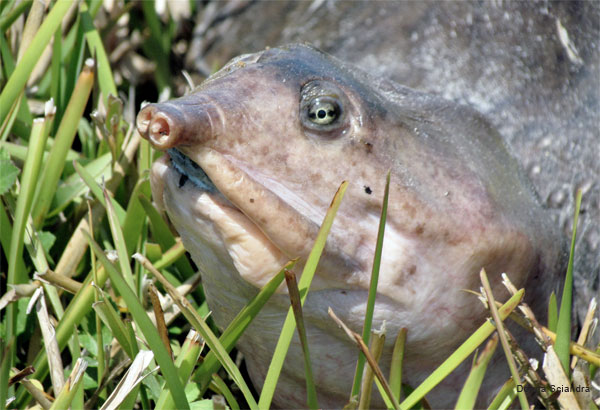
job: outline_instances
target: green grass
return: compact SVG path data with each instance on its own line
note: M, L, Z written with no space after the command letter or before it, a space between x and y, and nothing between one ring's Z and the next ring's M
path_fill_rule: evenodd
M0 230L3 302L0 338L0 410L7 407L26 408L38 402L45 408L101 407L115 390L121 394L122 408L210 408L221 405L210 398L217 393L230 408L268 408L271 404L290 341L297 330L303 343L307 381L307 407L318 408L319 385L311 378L310 345L306 340L301 311L330 228L347 186L344 182L335 197L298 283L288 278L292 302L260 395L254 394L249 381L231 358L237 342L297 261L291 261L262 288L221 333L211 321L201 285L182 295L185 282L196 274L181 243L151 203L148 169L157 154L133 132L128 112L136 111L135 88L110 61L111 52L103 42L122 15L129 14L128 30L144 33L138 51L157 65L152 79L155 93L173 87L173 74L167 61L176 33L177 22L158 16L152 2L131 3L107 18L98 17L103 13L101 1L89 0L79 5L64 33L60 25L72 2L58 0L45 14L39 2L1 1L0 5ZM350 402L369 406L372 379L388 407L426 408L426 395L495 333L498 320L485 322L419 386L403 386L402 364L405 344L411 329L404 329L397 335L372 335L372 321L384 235L387 198L386 189L362 336L355 334L357 364L352 390L347 392ZM571 373L569 363L573 353L580 357L577 367L589 362L592 375L600 364L598 354L570 343L572 256L558 315L556 297L549 301L549 329L557 334L556 351L565 376ZM146 301L146 277L154 279L161 294L169 295L183 312L163 331L152 324L153 311ZM53 317L58 356L40 346L40 315L26 315L27 304L36 288L43 288L49 316ZM473 405L494 343L478 356L456 407ZM394 337L393 365L387 380L377 365L377 342ZM515 381L497 380L501 390L490 408L506 408L517 395ZM497 311L502 320L516 309L524 291L518 289ZM52 38L56 38L45 70L38 74L34 68ZM34 367L27 379L9 384L10 378L28 366ZM56 395L51 386L60 373L64 387ZM140 382L129 390L118 385L127 378ZM62 367L49 378L50 363L60 363ZM45 112L29 108L51 100ZM117 74L126 79L117 85ZM23 31L23 37L9 37ZM170 340L170 350L162 341Z

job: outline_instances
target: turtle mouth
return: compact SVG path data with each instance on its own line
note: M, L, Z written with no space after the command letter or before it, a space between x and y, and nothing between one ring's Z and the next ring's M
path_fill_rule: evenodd
M171 148L167 150L167 152L170 158L171 164L174 169L182 175L179 182L179 187L181 187L188 181L201 190L211 193L215 193L219 192L216 186L201 167L187 156L177 149L175 148Z

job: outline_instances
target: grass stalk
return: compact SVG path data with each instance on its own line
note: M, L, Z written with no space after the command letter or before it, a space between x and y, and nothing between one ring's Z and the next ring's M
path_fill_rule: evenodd
M364 374L364 378L362 382L359 402L358 407L360 409L367 409L371 408L372 387L374 380L374 370L370 367L366 367ZM385 333L381 332L372 332L370 352L375 362L378 363L381 357L383 350L385 339Z
M561 300L560 311L556 327L556 341L554 347L556 353L559 358L565 372L568 378L570 373L569 360L570 362L569 347L571 340L571 317L572 305L573 283L573 262L579 211L581 205L582 195L581 189L579 189L576 195L571 244L566 276Z
M102 300L95 302L92 306L97 315L106 326L111 330L111 334L114 336L125 353L133 360L136 354L137 353L132 345L128 332L119 314L114 309L110 301L103 297ZM136 343L135 338L132 342Z
M496 410L507 409L512 403L517 395L517 390L515 381L511 377L502 387L496 395L488 407L488 410Z
M294 272L287 270L285 272L285 276L291 304L302 349L304 358L305 375L307 394L307 404L310 409L317 409L319 408L311 363L308 343L302 310L300 296Z
M87 361L81 358L79 358L75 364L71 373L60 393L56 398L50 409L53 410L68 409L71 405L71 403L75 397L79 387L82 383L84 378L84 374L87 367Z
M407 333L407 328L401 328L399 331L395 341L390 364L390 373L389 380L390 388L394 398L399 402L401 398L402 386L402 366Z
M502 345L513 380L521 382L520 376L505 333L503 324L498 312L495 301L487 275L483 268L480 273L480 277L488 303L488 306L493 319L498 330L498 334ZM524 391L521 388L518 392L519 401L523 410L529 409L529 405Z
M20 190L17 200L16 208L8 257L7 285L22 283L26 280L26 272L18 269L25 267L20 263L16 262L22 258L24 243L24 236L26 224L32 207L34 194L41 166L41 159L47 135L47 121L43 119L35 119L30 138L31 143L20 181ZM0 408L3 408L7 397L9 372L16 353L16 344L12 343L8 354L4 357L0 370ZM9 304L6 309L6 326L4 340L15 341L16 329L16 316L17 312L15 304Z
M44 168L43 176L40 182L39 188L36 194L36 204L33 210L32 215L34 222L34 227L40 228L48 211L59 181L63 169L66 156L73 142L77 129L77 124L82 116L94 82L93 61L89 59L85 64L84 69L80 75L74 92L70 100L57 132L55 140L47 162Z
M338 318L329 306L328 312L329 316L343 329L348 336L357 346L363 353L371 369L376 377L375 381L380 393L388 407L396 410L400 410L400 406L394 397L389 386L382 373L375 359L364 342L361 336L354 332ZM354 395L349 402L351 403L355 402Z
M364 343L368 346L370 337L375 304L381 259L385 229L389 193L390 177L390 172L387 173L386 182L376 245L373 263L366 310L362 334ZM351 397L357 396L360 393L361 381L363 374L365 362L365 357L363 353L359 351L357 363L352 390Z
M230 390L227 385L217 374L213 374L211 386L213 389L224 397L227 403L232 410L239 410L240 407L235 398L235 397ZM216 409L216 406L213 408Z
M556 295L553 290L550 296L548 307L548 327L552 332L556 332L556 330L558 319L558 311Z
M81 7L81 21L82 27L85 33L86 40L91 54L97 62L98 82L103 97L103 101L106 105L109 95L118 96L110 64L100 36L93 23L92 17L84 3Z
M113 202L106 189L104 189L103 192L104 200L111 232L118 257L118 261L123 278L131 290L137 295L137 288L135 284L130 264L130 260L124 238L122 228L113 206Z
M192 329L188 334L177 358L175 362L182 383L187 384L190 377L199 359L204 344L199 333ZM167 390L163 390L156 403L156 409L170 408L174 408L174 403L171 393Z
M477 395L484 377L487 366L493 355L496 349L498 341L497 332L488 342L486 346L479 356L475 358L472 368L462 389L455 407L457 409L464 409L475 408Z

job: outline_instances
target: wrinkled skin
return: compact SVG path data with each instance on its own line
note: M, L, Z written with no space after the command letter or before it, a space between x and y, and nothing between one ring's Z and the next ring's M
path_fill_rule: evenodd
M211 3L198 14L194 40L186 57L188 72L209 72L211 67L219 67L237 55L293 42L307 42L376 76L385 76L403 85L472 106L486 117L500 133L508 148L526 172L555 226L559 228L566 243L570 241L576 189L582 189L583 195L574 262L574 320L580 327L591 299L599 294L600 278L600 1L378 1L324 1L300 1ZM591 348L600 341L600 332L596 332Z
M165 210L201 271L207 299L218 325L225 326L249 299L291 258L301 258L295 274L300 273L331 199L341 181L348 180L350 184L335 221L304 310L320 406L340 407L348 400L357 349L327 315L328 306L357 333L362 328L386 173L391 170L390 200L373 328L385 325L389 336L381 363L386 374L394 337L401 327L409 328L403 380L415 387L485 320L485 310L478 299L463 289L479 290L479 270L485 267L499 301L509 296L500 284L500 274L506 271L517 287L527 287L527 300L540 308L558 281L561 253L560 240L516 162L506 150L497 131L473 109L369 75L308 46L294 45L238 57L188 96L164 103L147 105L137 117L138 131L159 150L177 149L207 173L182 162L178 153L171 151L175 167L166 154L153 167L151 177L154 200ZM254 385L261 386L290 301L282 288L246 332L239 346L246 358ZM305 405L302 353L297 339L293 340L274 400L281 407L297 407ZM452 406L466 373L463 367L430 395L433 406ZM481 400L485 401L502 382L507 366L501 362L492 366ZM334 118L330 124L309 116L313 113Z

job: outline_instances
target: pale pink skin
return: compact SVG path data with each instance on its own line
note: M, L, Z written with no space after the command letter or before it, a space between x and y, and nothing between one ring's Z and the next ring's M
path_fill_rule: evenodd
M295 272L299 274L333 195L344 179L350 183L331 231L325 251L304 308L305 318L320 407L340 407L348 401L358 349L327 315L328 306L358 334L362 328L386 173L392 170L388 215L373 328L378 330L384 322L388 337L381 365L386 376L394 339L401 327L409 328L403 381L415 387L485 320L485 311L480 301L463 289L479 290L479 271L485 267L498 300L506 300L508 294L499 283L500 274L506 271L516 287L527 286L528 296L543 304L549 289L556 283L554 265L560 249L529 187L495 131L473 110L366 75L307 46L286 47L235 59L187 98L145 107L138 116L138 129L157 149L177 148L202 167L221 193L207 193L188 182L179 188L180 174L170 167L167 155L153 165L151 178L154 201L166 212L201 271L207 299L217 323L223 327L290 258L301 258ZM290 302L285 289L281 289L243 336L239 348L245 355L253 383L260 390ZM338 130L325 136L305 128L300 118L300 93L303 85L315 79L330 82L340 89L346 115ZM296 336L289 351L274 401L280 407L304 407L306 402L302 353ZM434 406L453 406L466 374L462 368L427 396ZM485 384L482 401L504 382L505 364L501 362L493 366ZM542 274L548 286L540 286Z

